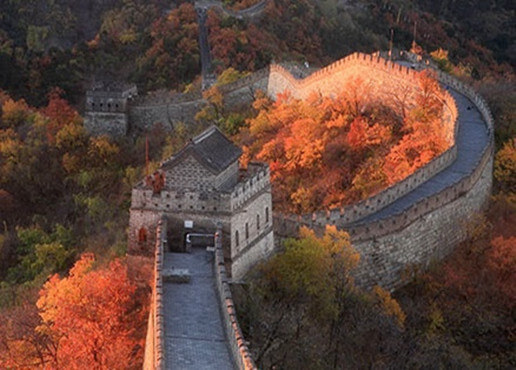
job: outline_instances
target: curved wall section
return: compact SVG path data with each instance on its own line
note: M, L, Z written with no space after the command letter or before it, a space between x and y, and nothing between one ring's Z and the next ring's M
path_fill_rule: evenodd
M267 91L269 96L274 98L278 93L288 92L292 97L299 99L305 99L313 92L324 96L345 93L342 86L351 86L357 89L360 94L368 94L367 101L380 101L403 102L407 109L413 106L414 97L419 89L419 72L401 65L387 61L377 56L355 53L324 68L301 80L297 80L284 67L277 65L271 65ZM354 204L314 213L311 218L316 221L335 224L341 226L348 225L380 210L428 180L448 166L456 159L457 151L455 144L458 126L457 121L458 113L454 98L445 90L439 97L444 103L442 116L443 122L447 127L447 139L450 144L450 148L405 179L364 200Z
M488 161L483 167L479 166L479 178L464 179L463 184L451 187L431 199L415 205L409 210L406 219L404 214L379 222L364 225L360 227L358 236L352 236L353 245L361 255L361 262L360 267L355 276L357 284L369 288L376 285L392 290L405 284L415 271L426 268L433 260L439 260L451 253L456 245L468 237L466 232L468 221L484 207L490 195L491 187L492 161ZM473 186L469 191L462 193L460 188L469 183ZM441 203L439 207L429 211L432 201ZM356 228L351 228L350 233L357 232ZM370 232L362 232L365 228L369 228Z
M442 72L436 72L438 80L448 89L443 96L445 103L445 118L448 123L458 121L451 132L455 144L446 152L404 180L376 195L357 204L310 215L294 216L275 214L275 235L282 237L295 236L300 226L307 226L319 232L323 232L325 224L334 224L349 231L354 246L361 254L361 262L355 276L358 284L367 288L377 284L392 290L404 284L407 270L414 266L425 267L434 259L441 259L452 251L455 245L467 238L466 223L485 206L490 196L492 181L493 141L493 119L487 104L474 90ZM338 82L345 81L358 73L362 76L376 76L380 85L375 91L385 97L389 87L381 76L385 73L396 82L390 85L402 86L402 80L415 87L417 72L377 57L354 54L319 71L303 80L297 80L281 67L271 67L271 76L269 80L269 93L273 94L286 89L296 98L304 98L313 91L323 94L330 94L338 88Z

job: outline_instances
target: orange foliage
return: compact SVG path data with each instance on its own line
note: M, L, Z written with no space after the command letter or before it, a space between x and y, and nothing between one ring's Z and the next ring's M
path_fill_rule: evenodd
M211 52L216 60L222 62L219 72L227 67L232 67L239 70L255 70L258 66L255 64L258 59L263 37L263 32L253 25L249 25L247 30L240 29L235 25L231 27L222 27L222 21L218 13L212 10L208 14L207 25L209 29L209 40L211 47Z
M2 102L1 111L1 126L9 128L15 128L25 123L30 113L32 113L26 102L23 99L16 101L3 94L1 104Z
M377 285L373 287L373 291L378 301L379 305L386 314L394 318L399 326L403 327L405 322L406 316L398 302L393 298L392 298L390 293Z
M516 193L516 137L511 140L505 142L503 146L496 154L494 165L494 176L501 190L510 193Z
M54 275L42 288L37 304L43 323L37 328L38 332L47 334L56 344L57 351L55 361L52 367L63 368L97 368L122 369L134 367L134 355L144 343L134 338L134 322L143 319L137 317L142 314L134 311L134 295L136 288L128 279L127 268L117 259L104 269L93 270L94 258L92 254L84 254L70 271L69 276L64 278Z
M506 297L508 302L512 302L512 307L516 306L516 238L515 236L507 238L500 236L495 238L491 242L491 248L488 253L487 263L493 275L494 284L500 292L502 294Z
M446 139L446 128L441 119L443 104L440 98L442 93L440 87L437 82L429 73L423 72L420 76L420 88L419 92L416 96L416 107L411 110L405 120L406 133L395 147L394 146L389 154L386 158L385 169L389 184L393 184L405 178L415 171L446 150L450 144Z
M217 10L209 10L206 24L209 30L209 42L214 59L218 62L215 68L219 72L229 67L242 71L247 70L256 70L265 66L271 62L271 56L288 54L303 58L311 62L319 61L323 53L321 39L319 33L313 31L321 28L321 17L314 2L306 0L291 1L285 0L278 0L274 1L268 1L262 16L252 22L242 22L226 16ZM258 1L253 0L245 0L236 4L235 8L242 9ZM229 5L226 0L225 5Z
M352 80L336 97L324 97L313 94L303 101L292 99L288 93L279 94L275 102L267 102L262 96L255 101L254 108L258 110L257 116L249 121L249 128L240 133L241 142L245 148L246 161L256 159L268 162L270 166L275 199L280 209L301 213L358 201L376 193L393 183L403 179L447 149L449 144L446 140L446 128L441 119L442 104L439 85L430 75L422 74L420 80L420 93L415 96L415 106L405 114L399 110L394 101L390 103L376 101L368 91L369 87L360 79Z
M32 292L29 293L30 297L22 297L22 304L8 308L3 308L0 314L0 355L0 369L14 369L43 368L43 364L53 358L55 354L55 347L51 341L46 336L34 331L34 327L40 323L40 319L35 306L32 302Z
M497 236L490 241L481 239L472 241L473 243L464 245L458 249L450 262L446 263L441 274L435 277L427 276L430 280L434 280L438 285L444 285L450 293L466 298L468 302L483 302L482 304L488 306L494 304L501 310L513 310L516 306L516 287L514 283L516 276L516 236L511 236L506 238L502 236Z
M66 100L64 100L61 96L64 92L58 88L54 88L49 94L49 101L47 106L40 111L50 119L46 127L48 137L50 142L54 142L56 133L66 125L77 121L80 117L76 110L71 107Z

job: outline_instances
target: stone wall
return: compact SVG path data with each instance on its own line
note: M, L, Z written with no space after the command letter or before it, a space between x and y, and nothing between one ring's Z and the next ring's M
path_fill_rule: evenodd
M184 235L187 231L192 232L213 232L218 221L222 224L225 233L230 234L230 218L231 214L229 194L214 192L180 191L164 190L156 194L150 189L141 185L133 189L132 194L129 228L129 253L144 254L154 240L150 240L144 244L138 242L138 233L141 227L146 227L150 232L161 215L166 217L168 221L169 237L169 247L174 251L179 252L184 251ZM194 222L193 230L185 230L184 225L184 220L190 220ZM229 259L230 254L228 250L226 254Z
M465 225L476 213L482 210L489 198L492 184L493 140L493 121L492 114L482 98L471 89L450 76L438 71L437 76L441 83L453 88L469 98L477 107L481 113L489 133L489 143L483 150L481 159L472 172L464 174L460 179L442 191L413 204L409 209L387 219L366 223L348 224L363 217L367 213L363 213L359 216L347 218L347 211L333 211L296 217L276 214L274 227L276 236L282 238L296 235L300 226L307 226L322 234L325 224L334 224L349 231L354 246L360 253L362 259L356 274L357 282L366 288L378 284L392 290L404 283L403 277L407 269L413 266L425 267L433 260L442 258L452 251L453 247L466 238ZM364 205L374 206L369 198ZM406 186L402 183L395 186ZM391 195L392 202L396 198ZM426 167L421 170L426 173Z
M164 317L163 294L163 279L162 275L164 258L164 248L163 244L166 237L167 229L167 225L166 220L161 220L156 228L155 241L155 255L153 277L151 286L152 292L151 300L150 304L144 355L144 361L143 368L146 370L165 370L166 368Z
M271 221L269 225L263 228L252 242L247 244L232 257L231 274L233 280L239 280L243 278L247 272L248 272L259 263L267 260L274 252L275 248L274 232Z
M456 159L457 108L451 95L445 91L439 96L444 102L443 121L448 127L448 139L452 145L450 149L404 180L357 204L301 216L276 215L274 230L279 238L296 235L300 225L305 225L321 232L325 224L330 223L349 230L353 241L363 252L363 266L356 276L362 285L369 286L374 282L380 282L390 289L399 284L404 263L389 263L389 254L395 255L394 249L388 245L390 234L406 240L402 235L405 229L418 230L422 238L431 238L423 229L425 224L418 225L419 220L428 217L443 220L457 228L445 211L440 218L439 210L454 202L468 210L480 209L481 201L489 196L490 180L485 174L490 171L492 159L492 142L473 173L466 175L457 183L438 194L413 205L408 211L385 220L361 225L359 220L382 209L423 183L445 168ZM392 99L392 90L403 91L406 108L411 106L413 97L419 88L418 72L375 56L356 53L349 56L301 80L294 78L285 68L276 65L221 88L226 96L242 96L242 102L252 98L253 88L265 88L270 96L288 89L295 98L304 99L313 92L328 95L339 93L342 85L360 76L372 99ZM159 212L202 213L210 208L232 218L224 223L224 232L230 235L235 276L240 276L255 263L268 255L272 238L267 231L264 211L270 205L269 171L257 168L252 176L236 186L231 195L219 194L225 199L206 199L209 195L162 193L159 200L150 190L136 192L142 207L158 200L152 208ZM438 79L444 84L453 88L467 96L481 111L492 138L493 123L491 114L485 102L473 90L447 75L436 71ZM441 256L444 252L428 241L428 250L423 251L425 245L415 245L404 241L402 246L397 249L410 260L424 265L432 258ZM186 104L186 96L174 97L174 104ZM463 237L458 232L451 244L447 244L445 249ZM263 225L258 228L256 214L260 214ZM236 233L237 229L239 233L239 244L236 248ZM467 219L466 215L461 214L457 221ZM444 239L435 238L440 246ZM464 198L471 208L462 203ZM249 234L246 239L245 223ZM206 212L205 217L213 216ZM376 266L370 269L365 265ZM415 234L414 239L421 240ZM382 279L378 274L386 275Z
M231 242L231 249L225 250L225 255L228 260L238 253L237 272L257 262L262 257L268 255L273 248L272 238L272 229L264 235L264 230L272 227L272 204L269 168L266 164L251 163L246 173L246 177L234 187L232 193L210 190L164 190L156 194L141 181L132 191L129 231L129 253L147 254L154 242L150 236L146 243L139 242L139 232L142 227L146 229L149 236L153 232L155 224L161 215L165 215L169 222L169 229L174 231L170 236L169 246L176 251L181 251L184 245L183 234L187 232L183 225L183 220L190 220L194 222L193 232L199 232L212 231L218 221L222 224L225 235ZM239 246L236 245L235 234L236 229L240 234ZM245 226L247 222L249 238L245 238ZM228 169L228 174L237 169L234 165ZM221 176L226 179L232 176ZM258 226L258 216L261 222ZM171 177L166 177L169 182ZM244 254L248 255L240 258Z
M166 164L164 165L166 186L168 188L180 187L181 188L193 187L194 183L197 189L210 189L214 187L215 181L215 175L199 163L196 159L189 155L188 157L182 160L174 166L173 172L166 171Z
M156 232L158 223L161 218L161 213L150 210L131 208L130 213L128 237L128 253L136 255L152 255L154 252L154 248L156 241ZM139 241L139 233L141 228L145 228L146 237L144 241Z
M165 130L172 130L176 122L193 122L195 115L206 103L205 99L199 98L198 99L187 101L174 102L158 104L139 103L142 105L135 104L130 106L128 115L131 129L147 130L160 123Z
M392 230L404 215L390 219L385 223L389 225L390 232L379 232L382 224L370 225L372 231L366 238L364 234L352 238L353 245L360 254L362 259L359 269L355 277L358 284L367 288L377 284L391 291L409 281L405 277L412 278L410 268L425 269L433 260L440 260L452 252L456 245L467 238L467 223L485 207L491 193L492 161L489 161L481 170L480 177L476 182L471 181L474 186L464 194L458 197L457 189L448 189L442 194L436 195L435 201L439 201L438 196L448 202L431 212L425 213L424 207L433 200L429 200L423 205L414 205L409 211L409 217L414 221L407 225L400 227L396 231ZM383 224L384 229L388 226Z
M130 105L128 114L130 125L132 129L138 129L147 130L159 123L166 129L172 130L175 123L182 122L193 123L196 113L204 107L207 103L200 93L196 92L163 97L148 96L139 98ZM224 95L225 103L229 109L233 109L244 104L251 104L254 100L254 94L258 90L266 91L269 72L269 67L232 83L218 87Z
M164 190L156 195L150 188L143 187L133 188L131 204L132 209L144 209L156 212L172 212L176 213L187 212L194 213L198 212L205 213L218 213L227 214L231 211L229 198L229 194L214 192L199 192L195 190L187 191L180 191Z
M250 163L248 167L249 177L237 185L231 195L231 207L232 211L230 237L232 266L231 272L233 279L240 279L252 266L268 257L274 251L274 239L272 227L272 202L269 167L264 164Z
M493 146L490 145L478 166L473 173L465 177L455 185L447 188L443 191L412 205L409 210L388 219L344 228L349 232L353 245L361 255L361 261L355 275L357 284L368 289L377 284L391 291L404 284L407 270L411 267L427 267L431 261L441 259L451 252L455 246L466 238L466 226L468 221L482 210L490 198L492 181L492 158ZM325 224L331 224L330 220L324 221L275 214L274 223L274 231L276 238L283 238L297 235L300 226L305 226L315 230L319 234L323 233Z
M104 94L96 92L97 93L87 93L86 100L86 111L97 112L126 113L128 98L121 96L112 96L111 94L107 93Z
M248 166L248 172L253 174L244 181L237 184L234 188L231 195L231 210L235 211L238 210L256 194L264 189L270 187L270 174L269 165L262 163L255 163L251 162Z
M246 343L239 325L233 300L231 291L228 283L228 279L225 268L222 244L222 237L216 238L215 250L214 268L218 295L224 328L228 339L233 359L238 370L246 370L257 369Z
M254 101L256 92L260 90L264 92L267 90L269 76L270 72L269 68L264 68L232 83L218 87L221 92L224 96L224 102L228 108L233 109L243 105L249 105Z
M272 222L272 218L266 219L266 209L272 209L272 201L270 189L265 189L259 193L238 212L235 212L231 218L231 253L232 267L231 272L233 278L240 279L250 267L263 260L272 253L274 247L273 243ZM236 241L238 231L238 242Z
M86 112L84 118L84 128L89 134L94 136L103 135L108 135L114 137L121 137L126 135L128 127L127 116L125 113L94 112Z
M419 89L419 77L420 73L414 70L372 55L355 53L324 68L301 80L296 79L284 67L272 64L267 93L270 97L274 97L279 93L287 91L294 97L300 99L306 99L312 92L327 96L343 92L343 86L354 85L362 95L368 94L370 101L392 101L399 102L393 105L398 107L401 100L408 110L413 104L414 97ZM447 91L443 91L439 97L444 103L442 115L443 122L447 127L447 140L450 144L450 148L427 164L403 180L369 198L351 205L318 212L312 215L307 215L303 218L309 219L313 218L342 225L346 225L378 211L423 183L448 166L454 161L457 155L455 144L455 137L458 129L457 120L458 114L455 101ZM356 82L357 76L361 79L362 87L358 86ZM398 92L396 97L393 91Z

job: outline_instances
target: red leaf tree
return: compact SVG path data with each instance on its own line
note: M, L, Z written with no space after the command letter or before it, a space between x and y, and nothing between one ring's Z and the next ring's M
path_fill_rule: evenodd
M94 270L94 255L85 253L71 270L69 276L64 278L54 275L44 286L40 292L40 297L37 303L42 321L37 330L50 336L57 345L57 355L52 366L57 368L122 369L135 367L134 354L140 349L142 344L135 337L133 322L135 321L134 295L136 288L129 280L126 267L117 259L106 268Z

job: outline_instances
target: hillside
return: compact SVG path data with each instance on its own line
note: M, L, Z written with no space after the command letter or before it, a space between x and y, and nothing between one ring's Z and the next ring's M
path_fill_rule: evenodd
M361 100L343 96L332 99L314 96L304 101L281 95L275 103L258 94L253 106L226 107L216 87L203 93L209 104L197 114L198 125L177 123L173 135L156 126L144 136L117 138L87 136L82 115L85 90L94 78L118 79L136 83L141 94L162 89L169 93L200 91L200 61L198 20L192 1L136 0L12 0L0 2L0 288L0 338L0 368L74 367L141 368L151 273L151 260L126 256L128 216L131 188L147 173L213 122L242 144L247 160L266 160L272 167L275 208L304 214L361 200L404 178L450 146L436 113L443 104L431 99L404 113L397 104L369 101L359 85L349 87ZM393 47L432 57L437 66L475 87L486 98L496 118L493 198L488 211L466 226L472 236L445 263L437 264L392 296L381 288L367 293L355 286L350 272L355 268L354 253L346 235L338 233L324 240L305 230L302 239L285 243L287 252L255 272L248 285L235 287L239 314L258 364L264 368L345 368L376 367L417 368L433 362L446 368L514 367L513 337L516 201L516 58L516 7L512 1L312 0L270 0L261 16L249 21L228 17L212 8L208 13L208 36L219 87L276 62L291 61L316 69L355 51L388 50L392 29ZM229 0L222 2L236 11L257 2L252 0ZM74 348L90 348L89 338L94 338L99 351L98 359ZM108 286L121 305L109 305ZM421 79L429 89L438 89L434 81ZM74 298L84 294L82 304Z
M80 103L87 82L95 76L109 75L137 82L141 91L161 88L180 89L194 80L200 71L198 46L197 19L190 1L166 2L162 1L122 0L57 1L33 0L1 2L0 7L0 64L3 70L0 85L15 98L24 97L29 103L39 106L45 104L47 94L55 85L65 91L66 97L74 103ZM230 19L211 10L209 15L210 43L219 72L231 66L241 71L261 69L273 60L296 60L321 66L355 51L371 52L389 47L390 29L394 30L394 48L410 49L412 43L414 24L417 23L416 41L427 53L441 48L449 52L449 58L462 72L476 79L514 73L514 5L506 1L496 1L487 6L481 1L456 1L434 6L432 2L396 1L316 1L306 0L299 1L278 0L268 2L263 16L251 23ZM249 4L244 1L230 3L236 8ZM471 9L483 9L472 13Z

